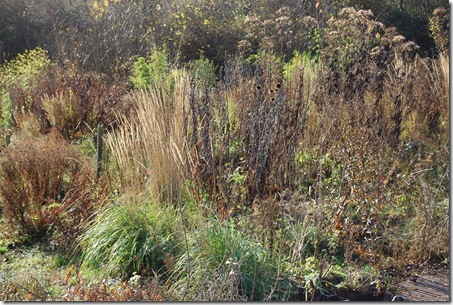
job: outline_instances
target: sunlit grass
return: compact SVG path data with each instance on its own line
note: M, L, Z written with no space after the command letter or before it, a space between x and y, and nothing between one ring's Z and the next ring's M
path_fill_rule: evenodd
M224 301L245 300L263 301L271 291L274 273L273 267L269 254L262 246L242 235L233 225L212 220L206 227L194 232L189 232L187 238L188 245L186 251L177 259L172 277L176 280L171 288L181 300L202 301Z
M141 196L137 198L123 198L124 202L109 205L99 211L95 219L80 239L79 243L82 250L81 261L82 268L93 268L104 274L111 275L129 276L134 272L145 274L161 273L165 272L163 262L167 253L171 253L173 249L172 237L173 233L173 225L177 218L172 208L158 205L149 198Z

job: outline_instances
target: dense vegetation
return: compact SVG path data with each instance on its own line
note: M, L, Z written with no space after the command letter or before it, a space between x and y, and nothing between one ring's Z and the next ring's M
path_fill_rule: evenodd
M446 1L230 0L144 1L118 0L1 0L0 23L0 144L0 253L4 259L0 271L0 298L8 300L323 300L345 287L358 290L373 284L375 293L383 293L394 275L403 273L407 266L449 261L449 7ZM102 161L97 165L97 126L104 126ZM9 262L28 249L22 261Z

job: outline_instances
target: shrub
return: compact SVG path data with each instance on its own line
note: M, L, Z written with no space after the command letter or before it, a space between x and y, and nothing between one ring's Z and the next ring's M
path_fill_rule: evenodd
M383 74L380 70L388 62L390 55L388 46L382 47L389 38L384 37L385 33L383 24L372 20L373 15L371 11L367 11L361 10L357 11L351 8L346 8L341 10L337 17L332 18L327 22L327 26L321 32L320 59L327 69L325 70L327 83L322 85L327 87L327 91L330 93L340 94L341 98L347 101L356 96L362 96L368 86L377 86L382 82Z
M170 207L161 206L150 196L141 195L136 197L125 197L120 199L118 203L111 203L98 211L95 218L80 238L79 245L81 252L81 268L93 268L108 276L119 275L123 277L131 276L134 271L142 275L164 274L165 270L164 261L173 252L173 225L177 219L174 209Z
M434 40L438 51L440 53L448 50L449 40L449 12L446 8L440 7L435 9L431 18L429 22L429 28L431 36Z
M256 14L256 10L244 19L244 26L246 33L243 40L239 41L238 46L238 51L244 55L256 54L260 51L270 52L274 52L285 59L289 59L291 55L295 50L301 52L309 48L313 48L313 40L318 22L316 19L307 15L300 19L297 14L293 14L294 9L287 6L282 6L277 10L271 12L271 17L264 14Z
M32 98L34 91L40 84L45 75L50 71L51 63L47 51L40 48L26 51L4 65L0 70L0 79L1 91L0 100L2 104L1 110L3 119L2 124L4 128L12 128L15 116L30 110L32 102Z
M0 94L3 123L5 129L16 127L22 128L30 122L26 122L32 117L33 124L39 125L38 133L46 133L54 126L67 140L72 140L99 124L110 125L117 114L125 113L121 99L128 88L119 77L112 82L112 86L107 85L106 77L89 74L83 74L72 65L68 64L62 69L58 66L50 63L47 51L38 48L19 55L14 59L4 65L0 72L1 95ZM112 114L115 108L116 115Z
M2 209L6 220L11 228L17 228L22 233L33 235L38 234L44 234L48 228L56 219L58 213L54 213L58 206L51 206L56 202L60 202L71 189L78 187L85 177L83 158L79 155L77 151L72 147L56 133L52 132L48 135L37 137L18 136L16 140L12 142L8 148L2 151L0 158L1 177L0 190Z
M394 27L403 35L410 40L414 41L421 47L421 51L427 54L433 54L433 49L435 45L433 40L430 36L430 18L434 10L439 7L448 7L448 3L444 0L428 1L430 2L420 1L415 1L401 2L374 0L370 1L356 0L347 1L347 5L356 7L367 10L371 9L376 15L376 19L384 24L388 27Z
M47 51L39 47L33 50L26 50L23 54L19 54L16 58L12 60L7 63L2 74L2 84L7 88L12 85L19 85L23 87L31 86L31 81L45 69L47 68L50 63L50 60Z

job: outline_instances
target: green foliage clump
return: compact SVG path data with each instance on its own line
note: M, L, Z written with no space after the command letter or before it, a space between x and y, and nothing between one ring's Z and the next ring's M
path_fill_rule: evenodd
M309 52L305 52L301 53L297 51L294 51L293 56L289 62L284 65L284 74L286 79L289 79L295 75L298 69L302 70L306 69L313 73L315 68L312 62L313 61L315 61L311 58L311 54Z
M173 276L176 280L171 289L182 299L219 301L224 300L241 300L264 301L271 291L274 273L271 260L267 251L260 245L248 239L237 230L232 223L228 224L212 221L207 228L189 233L186 237L186 245L182 244L181 248L187 250L176 260Z
M151 85L154 87L168 82L172 83L173 77L171 74L171 66L167 58L167 53L163 50L155 49L147 59L143 57L138 57L133 66L132 76L130 78L133 84L136 89L143 88L147 89Z
M139 57L135 63L134 64L134 68L133 75L131 78L131 80L135 88L146 87L150 85L152 80L151 76L151 72L146 61L144 57Z
M301 186L304 191L308 191L307 187L313 186L317 182L322 182L318 185L322 187L322 192L331 193L341 190L344 177L342 177L342 165L333 158L335 157L327 153L320 156L316 149L306 149L297 153L296 158L296 164L301 173L300 178Z
M136 198L122 198L119 203L112 203L101 209L92 223L80 238L79 243L82 267L90 269L97 269L106 275L130 276L135 272L146 275L153 275L153 272L161 274L165 271L164 260L173 252L173 236L174 230L173 225L177 219L173 208L160 206L144 195Z
M20 54L14 59L5 64L0 75L0 81L2 85L7 88L13 85L19 85L25 88L30 85L30 82L51 64L47 51L39 47L32 50L28 50L21 54Z
M12 127L14 123L13 116L13 108L12 101L10 95L8 91L2 88L1 93L1 103L2 101L1 108L2 120L2 124L4 128L8 129Z
M211 87L215 84L216 78L215 68L212 62L205 58L199 58L201 59L194 60L189 63L189 69L191 72L191 77L197 80L198 83L206 85L206 86Z
M53 257L53 264L55 268L61 268L67 265L68 265L69 261L68 260L63 254L58 253L54 256Z

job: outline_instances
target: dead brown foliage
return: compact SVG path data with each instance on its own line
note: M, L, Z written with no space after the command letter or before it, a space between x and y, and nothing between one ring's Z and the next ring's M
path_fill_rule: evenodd
M2 172L0 188L2 210L5 218L12 228L16 228L21 232L32 235L45 233L48 228L58 217L60 205L55 205L63 200L67 193L71 193L74 188L79 188L87 185L87 178L90 173L87 169L83 157L56 132L52 132L47 135L34 138L25 136L14 139L10 146L1 152L0 167Z

